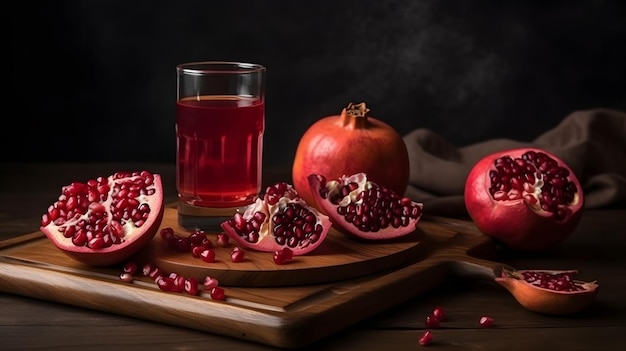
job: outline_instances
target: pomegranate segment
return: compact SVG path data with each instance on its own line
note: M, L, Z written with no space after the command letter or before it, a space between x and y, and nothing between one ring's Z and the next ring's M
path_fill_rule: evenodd
M100 177L90 180L85 183L75 182L61 188L62 192L57 201L50 205L46 213L42 216L41 231L60 249L74 259L89 265L100 266L118 263L125 260L148 244L157 232L164 213L162 185L160 175L144 171L139 172L118 172L108 177Z
M331 218L332 223L338 227L343 233L364 239L373 240L389 239L402 236L414 231L417 223L422 215L423 205L405 197L401 197L391 190L370 181L366 173L358 173L348 176L344 175L337 179L327 180L323 175L313 174L308 177L309 184L317 203Z
M557 315L572 314L582 311L592 303L598 291L599 286L596 281L590 282L579 281L574 279L578 271L572 270L559 271L549 270L513 270L503 269L500 277L496 277L495 281L509 290L522 306L534 312Z
M479 230L495 239L505 246L518 251L542 251L552 248L571 234L579 223L583 210L584 197L582 188L577 178L568 165L554 155L544 150L533 148L519 148L489 155L477 162L471 170L466 180L464 198L467 210Z
M221 226L225 233L241 247L266 252L273 252L286 248L292 249L294 255L305 255L320 246L326 237L331 225L329 218L300 198L297 191L290 185L284 182L279 182L267 188L264 197L248 207L243 214L237 213L230 219L223 222Z

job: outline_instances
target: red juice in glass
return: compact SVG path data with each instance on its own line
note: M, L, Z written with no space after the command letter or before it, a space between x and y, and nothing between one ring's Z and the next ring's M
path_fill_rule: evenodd
M186 98L177 101L177 181L179 200L194 206L221 208L240 207L254 202L260 191L262 171L262 139L265 126L264 111L264 101L259 98L249 98L238 96L212 95Z

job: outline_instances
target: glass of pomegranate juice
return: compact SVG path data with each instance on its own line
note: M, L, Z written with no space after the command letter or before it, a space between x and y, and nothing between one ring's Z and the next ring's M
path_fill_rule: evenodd
M218 231L220 223L256 200L261 190L262 180L262 150L265 125L265 67L258 64L231 62L208 61L179 64L177 68L177 102L176 115L177 161L178 221L180 226L189 230L200 229L208 231Z

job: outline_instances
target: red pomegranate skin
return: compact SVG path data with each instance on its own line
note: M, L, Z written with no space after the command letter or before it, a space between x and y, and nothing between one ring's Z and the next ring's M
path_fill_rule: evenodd
M492 237L508 248L522 252L537 252L551 249L564 240L575 230L580 221L583 212L584 204L583 190L578 179L569 167L559 158L545 150L534 148L517 148L487 155L475 164L469 173L466 179L464 198L467 211L477 227L483 233ZM545 211L523 198L503 201L494 199L489 191L491 184L490 171L495 169L494 164L496 159L506 155L516 158L529 151L544 153L557 162L559 166L569 170L569 180L576 186L577 195L574 201L567 206L569 212L561 219L556 219L553 213Z
M292 167L292 174L293 186L307 203L316 204L309 185L308 176L312 174L322 175L327 179L336 179L344 175L350 175L363 172L367 174L369 179L392 190L399 195L405 194L409 176L409 160L406 146L401 136L390 125L376 118L367 116L368 111L363 103L356 105L349 104L340 115L333 115L325 117L317 121L304 133L299 142ZM364 109L355 112L360 108Z

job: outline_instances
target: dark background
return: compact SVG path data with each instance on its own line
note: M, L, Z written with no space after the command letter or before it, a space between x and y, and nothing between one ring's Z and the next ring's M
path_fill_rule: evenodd
M1 134L3 162L78 161L175 162L175 65L184 62L206 60L233 60L260 63L267 66L265 165L290 165L299 139L308 126L321 117L338 113L350 102L367 102L373 116L386 121L404 135L417 128L429 128L458 146L501 137L528 141L559 123L570 112L602 106L626 111L626 12L623 0L557 1L457 1L449 0L327 1L61 1L21 2L5 15L10 18L11 100L7 105Z

